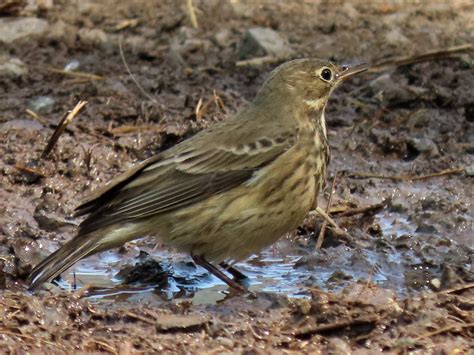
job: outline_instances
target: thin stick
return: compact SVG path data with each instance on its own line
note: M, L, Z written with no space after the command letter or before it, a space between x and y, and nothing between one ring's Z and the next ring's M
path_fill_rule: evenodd
M419 336L414 339L419 340L420 340L424 338L428 338L433 336L436 335L451 331L460 332L465 328L474 328L474 323L470 323L466 324L456 324L444 327L431 332L426 333Z
M427 52L423 54L413 56L409 56L384 60L373 65L368 69L368 72L380 72L385 70L391 67L397 67L412 64L428 61L431 61L449 57L453 54L457 54L469 52L473 50L472 44L463 44L465 45L456 46L445 49L432 51Z
M315 207L317 208L313 211L310 211L310 215L317 213L333 227L336 234L343 236L350 237L347 233L340 228L337 224L324 210L319 207Z
M325 220L322 225L318 237L315 247L315 249L321 249L322 245L324 241L324 238L325 232L327 225L327 221Z
M377 212L385 207L390 203L391 199L387 198L381 202L376 204L364 207L349 209L348 209L344 211L336 211L329 214L336 216L334 217L346 217L353 216L358 214L362 214Z
M381 319L376 315L370 315L366 317L360 317L348 320L341 321L328 324L324 324L320 325L303 327L303 328L298 330L295 334L298 337L306 336L323 332L332 331L337 329L350 327L356 325L360 325L376 323Z
M41 156L42 159L46 158L51 151L58 140L60 136L76 115L78 115L87 103L87 101L79 101L73 109L65 114L56 128Z
M191 22L192 26L197 29L198 27L197 17L196 16L192 2L192 0L186 0L186 5Z
M44 177L42 178L47 177L47 175L40 171L40 170L17 163L15 166L16 169L23 173L37 175L35 176Z
M145 90L139 83L135 77L132 73L125 58L122 45L122 38L120 35L119 40L119 52L123 63L130 77L135 84L144 96L154 103L157 104L159 103L147 92Z
M418 176L400 175L389 176L387 175L376 174L360 172L355 172L347 174L348 177L355 178L370 178L385 179L397 181L414 181L421 180L448 175L461 173L465 171L465 168L450 168L452 169L447 169L437 172L430 174Z
M322 225L320 231L316 244L315 249L320 249L324 241L324 237L326 228L328 222L325 220ZM332 182L331 189L328 200L325 213L329 214L329 210L331 205L333 193L334 190L336 185L336 180L338 172L336 171Z
M472 288L474 288L474 282L472 283L462 284L439 292L442 293L449 294L451 293L455 293L466 290Z
M124 316L129 316L127 317L133 318L152 325L156 325L156 319L154 320L150 319L135 313L130 311L128 311L124 313Z

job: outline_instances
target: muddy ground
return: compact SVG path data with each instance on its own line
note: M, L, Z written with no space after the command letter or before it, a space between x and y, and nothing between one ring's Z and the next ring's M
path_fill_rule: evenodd
M150 237L80 262L54 284L30 294L23 282L31 267L72 236L79 221L70 217L75 206L90 192L140 160L165 149L247 105L269 72L280 62L297 57L323 57L342 63L376 63L387 58L408 56L473 42L474 4L457 0L447 4L396 2L288 2L192 1L198 26L195 30L185 1L29 1L6 0L0 5L0 300L0 352L16 353L25 351L134 353L139 352L278 353L282 352L361 353L371 352L467 353L474 345L473 181L474 169L474 74L472 53L361 74L335 92L326 112L332 156L327 185L319 204L325 209L336 176L329 211L346 234L341 236L328 227L320 239L321 219L311 216L295 233L237 266L249 275L250 295L238 295L191 262L188 257L158 245ZM255 27L272 29L284 47L271 54L246 44L246 31ZM60 118L80 100L87 100L86 109L72 121L47 158L40 157ZM239 62L261 56L271 57L266 63ZM120 56L119 39L133 79Z

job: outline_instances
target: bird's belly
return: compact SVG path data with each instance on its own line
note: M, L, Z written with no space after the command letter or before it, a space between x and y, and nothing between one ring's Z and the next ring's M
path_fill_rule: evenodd
M180 250L205 257L209 261L235 261L244 259L253 253L271 244L300 225L313 205L316 193L317 183L310 161L304 153L287 157L282 156L272 164L264 169L251 181L247 184L210 198L206 201L171 214L167 218L170 222L170 226L162 236L164 242L176 247Z

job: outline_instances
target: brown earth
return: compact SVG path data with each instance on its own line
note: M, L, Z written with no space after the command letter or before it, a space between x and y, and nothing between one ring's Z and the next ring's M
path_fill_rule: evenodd
M474 42L474 4L457 0L446 4L399 2L290 2L192 1L199 28L194 30L185 1L33 1L9 0L0 4L0 304L0 349L2 353L96 351L125 354L138 352L243 353L291 352L322 353L372 352L467 353L474 347L474 247L473 232L474 76L472 51L445 58L369 72L353 79L335 92L326 113L332 154L327 186L319 204L325 209L335 175L330 213L347 235L341 236L328 227L321 248L317 247L322 221L312 215L297 232L238 266L249 275L250 295L237 295L195 265L184 255L158 248L150 237L81 262L57 283L30 294L23 280L35 264L73 235L78 221L68 217L86 195L138 161L164 149L241 109L252 99L268 72L284 59L262 64L236 65L241 59L243 38L250 27L271 28L288 41L292 57L319 57L341 62L379 62L386 59L419 54ZM80 100L88 101L85 110L73 119L47 158L40 157L60 118ZM7 32L24 17L43 20L28 26L35 31L17 38ZM120 55L119 40L132 75L128 73ZM146 94L136 86L134 77Z

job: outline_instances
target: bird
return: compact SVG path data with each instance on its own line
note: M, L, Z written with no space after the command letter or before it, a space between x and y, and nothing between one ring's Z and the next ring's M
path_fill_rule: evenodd
M346 79L367 69L365 64L349 66L314 58L292 60L282 64L272 71L248 106L238 113L198 133L184 141L136 165L94 193L75 209L75 217L88 215L79 225L75 236L33 268L27 279L30 291L56 278L78 261L91 255L121 246L125 243L152 234L164 245L189 254L195 263L214 275L236 290L246 291L242 281L246 276L233 266L293 231L303 222L309 211L316 207L317 196L324 183L330 156L325 117L325 109L332 92Z

